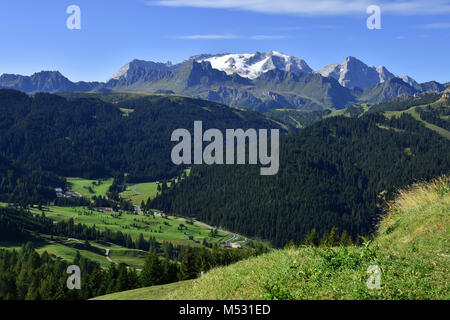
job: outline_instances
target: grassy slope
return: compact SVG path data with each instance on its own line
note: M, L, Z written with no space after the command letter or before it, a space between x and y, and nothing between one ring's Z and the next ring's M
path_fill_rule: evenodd
M100 264L102 268L107 268L110 263L106 258L102 250L98 246L91 243L94 247L92 250L83 249L84 245L80 244L73 240L61 239L58 238L54 241L50 241L34 242L33 244L38 252L41 254L45 251L52 255L56 255L61 257L68 261L73 261L78 251L80 255ZM24 243L14 242L5 242L0 242L0 249L19 250ZM141 266L144 263L144 259L142 259ZM130 263L130 265L135 265Z
M443 104L448 105L448 99L443 97L438 100L430 104L422 105L418 106L414 106L406 110L400 111L388 111L384 112L384 115L390 118L395 116L396 117L400 117L403 113L407 113L417 120L421 122L428 128L438 133L448 139L450 139L450 132L447 130L433 124L427 122L422 119L417 111L418 109L427 107L428 105L432 107L439 106Z
M423 106L419 106L417 107L413 107L407 110L403 111L388 111L384 113L389 118L394 116L398 117L402 114L405 113L409 114L415 118L417 120L423 123L427 128L432 130L438 133L446 138L450 140L450 132L447 130L433 124L427 122L422 119L417 111L417 108L425 107Z
M73 218L75 222L91 226L95 225L97 229L102 230L107 228L113 231L121 231L126 234L130 234L136 240L141 232L147 240L151 236L156 238L159 241L170 241L175 244L195 245L195 243L188 240L188 236L193 236L195 240L203 241L205 237L209 243L222 242L226 237L225 233L219 232L219 236L214 238L210 237L210 230L206 227L198 225L191 225L187 223L186 219L178 217L169 217L169 219L158 217L140 215L123 213L120 217L112 214L94 211L90 211L86 208L78 207L62 207L50 206L45 212L46 216L57 221L67 220ZM181 223L189 229L177 230ZM40 215L39 210L35 208L30 211Z
M159 193L157 189L158 185L156 182L149 182L145 183L140 183L136 185L129 185L125 191L121 193L121 197L128 199L135 205L141 205L142 201L146 202L149 198L153 199ZM188 177L190 173L190 169L186 169L185 172ZM170 187L172 183L169 181L167 184L168 187Z
M105 196L109 188L113 182L112 178L106 180L102 180L99 186L92 184L98 180L92 180L80 178L75 178L71 177L66 179L71 185L71 189L75 192L80 194L85 197L90 198L94 196ZM88 188L91 187L93 192L95 193L91 193Z
M105 296L97 297L92 300L146 300L150 295L153 300L160 300L164 299L167 294L180 288L185 286L189 286L193 280L189 280L187 281L183 281L170 284L167 285L155 286L148 288L137 289L124 292L116 293Z
M158 193L157 186L158 186L156 182L150 182L148 183L140 183L136 185L131 185L127 187L127 190L121 193L121 197L128 199L135 205L140 205L142 201L146 202L150 198L154 198ZM168 187L171 187L171 182L167 183ZM134 193L136 189L137 193Z
M390 204L389 212L380 225L379 231L374 240L362 247L321 248L305 247L277 250L262 256L239 262L231 266L214 269L197 280L165 286L147 288L101 297L101 299L450 299L450 281L447 274L450 263L450 178L446 178L434 183L417 185L410 190L400 192L396 201ZM371 290L367 288L366 282L369 276L366 271L370 265L377 265L382 269L381 290Z
M108 268L110 264L105 255L105 248L110 249L109 256L115 263L125 263L128 265L137 269L142 269L144 265L147 254L145 251L134 249L130 249L110 243L100 241L98 242L90 241L91 248L86 248L83 241L69 240L65 238L55 237L55 239L47 241L43 240L39 242L32 242L38 252L42 254L45 251L52 255L56 255L68 261L73 261L78 251L80 255L100 264L102 268ZM24 243L7 241L0 241L0 249L19 250Z

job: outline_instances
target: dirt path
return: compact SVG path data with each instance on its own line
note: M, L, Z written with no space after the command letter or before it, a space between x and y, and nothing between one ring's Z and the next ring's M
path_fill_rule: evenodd
M108 261L112 263L114 263L112 259L109 257L110 251L110 249L105 248L101 248L105 250L105 256Z
M111 263L113 263L118 264L116 263L111 259L109 255L110 253L110 249L96 246L94 246L103 250L105 250L105 258ZM74 241L77 242L81 244L83 244L83 242L81 240L73 238L69 238L66 240L70 241Z

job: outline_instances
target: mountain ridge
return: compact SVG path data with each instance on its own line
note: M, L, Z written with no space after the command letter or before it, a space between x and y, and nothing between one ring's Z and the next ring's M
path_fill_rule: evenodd
M282 108L305 110L341 109L357 102L377 102L392 99L401 94L414 94L418 92L430 91L441 92L446 86L436 82L420 84L408 76L402 78L394 76L386 67L370 67L354 57L347 57L342 64L333 64L316 71L312 70L304 60L275 51L265 53L241 54L202 54L194 56L177 64L139 60L135 59L123 66L105 82L72 82L57 71L42 71L29 76L6 74L0 75L0 88L14 89L30 93L45 91L51 93L77 91L86 92L111 92L134 91L154 93L171 93L204 99L261 112L273 109Z

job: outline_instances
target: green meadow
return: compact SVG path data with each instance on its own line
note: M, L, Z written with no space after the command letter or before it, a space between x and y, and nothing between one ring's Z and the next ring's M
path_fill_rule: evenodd
M94 196L105 196L113 181L112 177L106 180L92 180L80 178L72 177L68 177L67 180L71 185L71 190L77 194L87 198L90 198Z
M121 195L122 198L129 199L135 205L140 205L142 201L146 202L150 198L154 198L158 193L157 186L159 185L155 182L150 182L148 183L142 183L128 186L126 190ZM169 186L172 184L170 182L166 184Z
M184 218L171 216L164 218L158 216L129 213L108 213L96 211L83 207L65 207L49 206L51 207L44 207L44 214L55 221L66 221L73 218L75 223L84 224L88 226L96 226L97 229L102 230L109 229L113 231L120 231L126 234L130 234L133 239L137 239L139 234L143 234L145 238L153 237L159 241L169 241L175 244L194 245L199 245L188 239L189 236L201 242L205 239L210 243L219 243L230 237L225 233L220 231L217 237L211 237L209 227L194 224L190 224L188 220ZM32 208L31 211L36 214L42 212L36 208Z
M142 201L147 202L148 198L153 199L159 193L158 188L158 182L148 182L146 183L132 184L128 185L125 191L121 193L121 197L127 199L131 200L134 205L140 205ZM186 169L185 172L188 177L190 173L190 169ZM166 186L170 187L173 183L169 181Z
M102 268L106 268L109 266L110 262L106 259L105 252L102 248L95 246L91 243L92 247L88 249L85 245L74 240L70 240L62 238L56 238L53 240L48 239L47 241L43 240L39 242L32 242L37 252L41 254L46 251L49 255L57 256L70 262L74 260L78 252L82 256L100 264ZM0 248L11 250L19 250L24 243L14 242L0 242ZM126 251L130 249L122 248Z
M416 106L410 108L406 110L398 111L388 111L384 112L384 115L389 118L396 117L400 117L403 113L411 115L415 119L423 123L427 128L436 132L442 136L450 140L450 132L445 129L430 123L422 119L418 111L419 109L427 107L427 106L436 107L440 105L444 102L444 104L446 99L442 98L437 101L428 105L424 105Z

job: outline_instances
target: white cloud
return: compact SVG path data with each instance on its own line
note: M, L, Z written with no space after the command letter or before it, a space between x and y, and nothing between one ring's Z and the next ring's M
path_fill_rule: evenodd
M344 0L241 0L150 0L146 4L173 7L188 7L245 10L249 11L272 14L317 15L337 15L360 14L365 14L366 10L369 5L376 4L381 7L382 12L407 15L414 14L443 14L450 13L450 0Z
M244 36L233 34L207 34L203 35L197 34L195 35L186 35L178 36L175 38L186 40L219 40L236 39L259 40L278 40L287 38L287 36L281 35L262 35Z
M206 35L190 35L180 36L177 38L188 40L217 40L234 39L241 38L237 35L231 34L210 34Z
M433 24L428 24L423 26L423 28L428 29L450 29L450 23L431 23Z
M250 37L250 39L255 40L279 40L287 38L287 36L279 35L257 35Z

